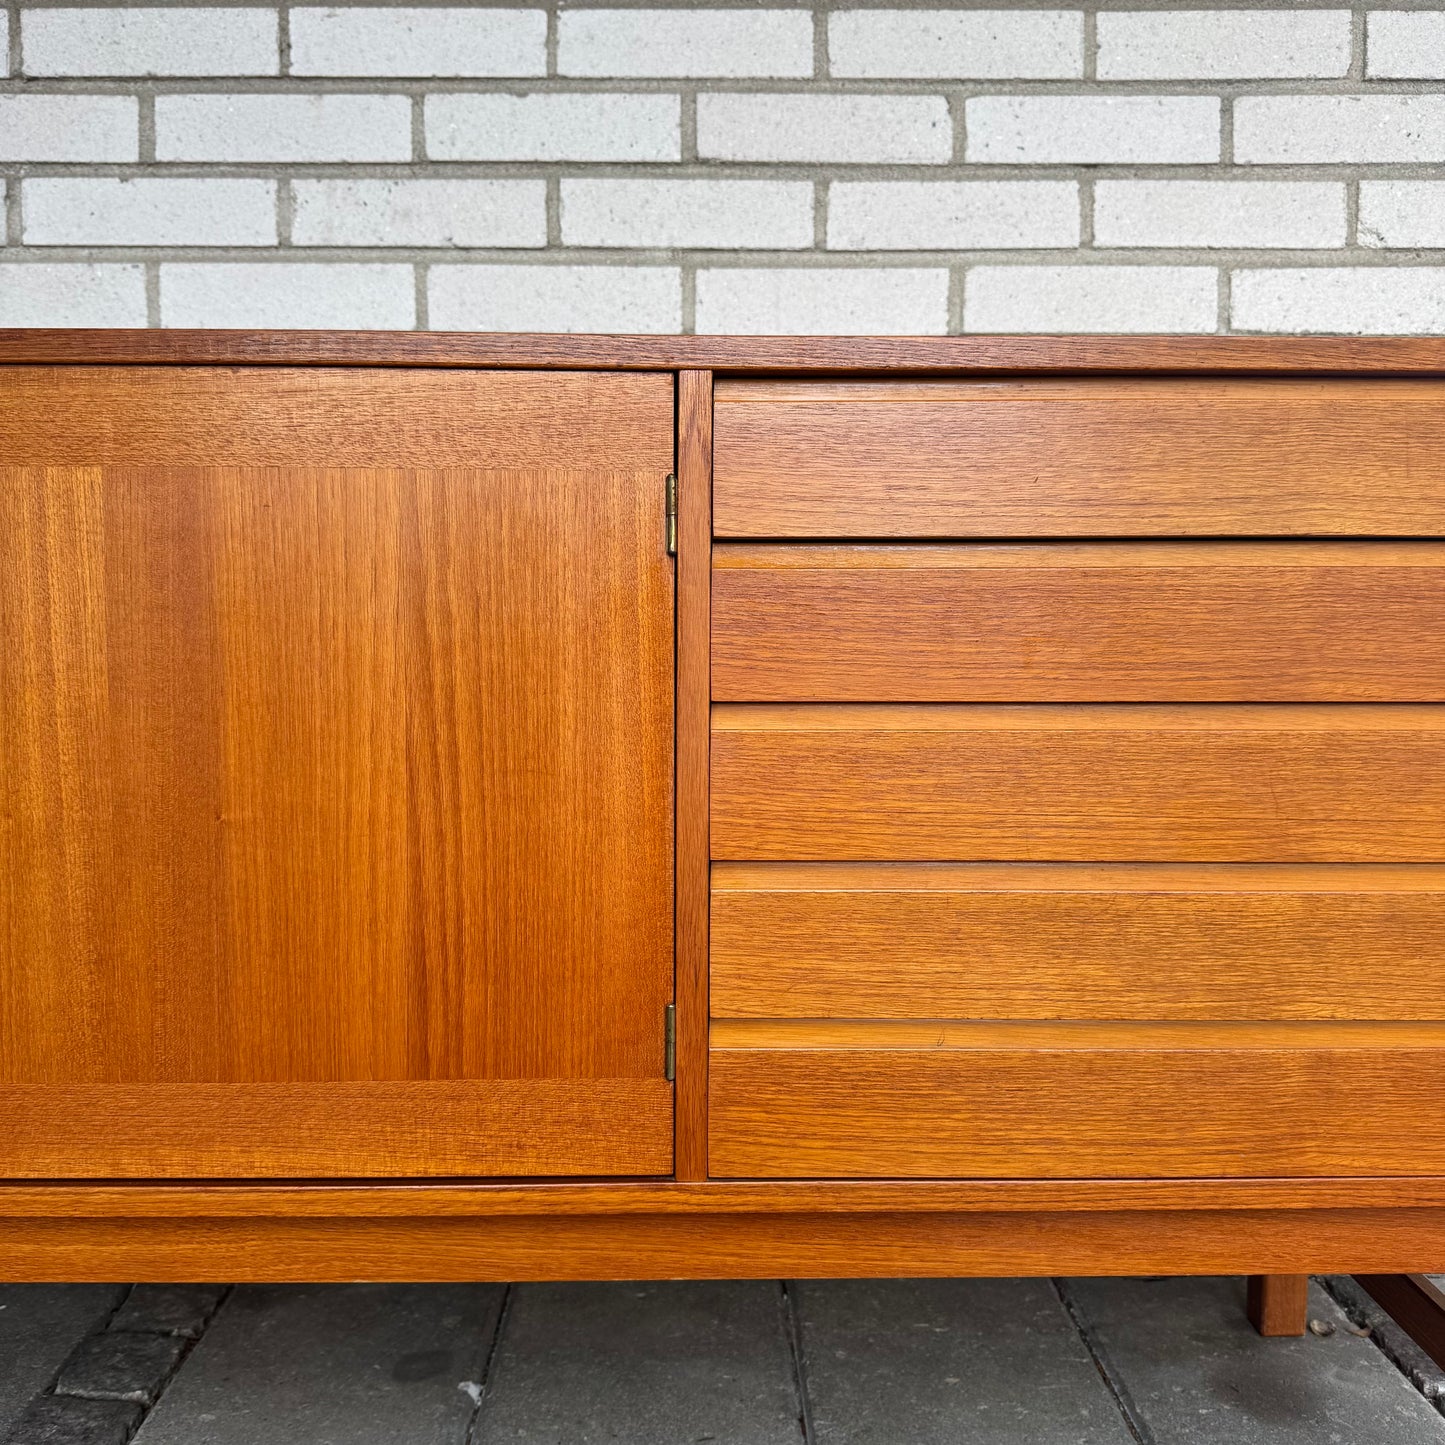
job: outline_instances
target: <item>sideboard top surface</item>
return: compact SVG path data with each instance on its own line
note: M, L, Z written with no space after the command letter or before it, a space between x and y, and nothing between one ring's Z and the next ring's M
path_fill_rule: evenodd
M1111 336L823 337L631 336L330 331L0 329L0 363L397 366L661 370L698 369L734 374L858 373L893 371L924 373L1052 372L1056 373L1161 372L1445 375L1445 338L1389 337Z

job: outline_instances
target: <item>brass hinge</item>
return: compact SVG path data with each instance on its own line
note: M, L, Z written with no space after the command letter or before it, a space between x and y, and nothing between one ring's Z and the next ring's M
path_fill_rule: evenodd
M676 555L677 547L678 513L678 500L677 479L675 474L668 474L665 484L666 492L665 510L666 522L666 550L668 555Z
M675 1007L672 1002L665 1006L664 1032L665 1036L665 1054L664 1058L665 1078L670 1081L675 1080L676 1056Z

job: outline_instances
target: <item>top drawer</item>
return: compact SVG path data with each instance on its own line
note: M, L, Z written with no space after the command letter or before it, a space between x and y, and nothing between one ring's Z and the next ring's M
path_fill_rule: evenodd
M714 528L719 537L897 537L1445 535L1445 382L1420 380L1112 379L800 383L720 381L715 391Z

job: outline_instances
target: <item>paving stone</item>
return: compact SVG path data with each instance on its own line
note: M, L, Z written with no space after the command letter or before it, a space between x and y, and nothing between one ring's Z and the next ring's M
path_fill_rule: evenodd
M130 1401L144 1405L154 1404L185 1348L185 1341L168 1335L118 1332L94 1335L80 1342L62 1367L55 1385L55 1394L90 1399Z
M35 1398L4 1440L6 1445L126 1445L142 1412L141 1405L126 1402L43 1395Z
M794 1284L815 1438L822 1445L1037 1445L1064 1441L1071 1445L1129 1445L1131 1434L1049 1281L1016 1279L811 1281Z
M47 1388L76 1342L100 1326L125 1296L124 1286L11 1284L0 1286L0 1441L34 1395Z
M239 1286L229 1297L137 1435L135 1445L463 1445L474 1408L474 1394L493 1336L502 1287L486 1285Z
M210 1285L170 1285L142 1284L134 1286L121 1308L111 1321L109 1329L174 1335L189 1339L198 1338L224 1295L226 1286Z
M1438 1445L1445 1440L1445 1422L1369 1340L1348 1330L1346 1316L1317 1283L1310 1286L1309 1316L1337 1326L1329 1335L1263 1340L1246 1320L1242 1279L1170 1279L1152 1280L1101 1279L1069 1281L1067 1288L1098 1351L1128 1392L1140 1417L1161 1445L1392 1445Z
M685 1442L715 1441L722 1445L799 1445L799 1413L778 1288L772 1281L600 1284L535 1284L518 1286L483 1406L479 1438L489 1445L596 1445L623 1440L628 1445L681 1445Z

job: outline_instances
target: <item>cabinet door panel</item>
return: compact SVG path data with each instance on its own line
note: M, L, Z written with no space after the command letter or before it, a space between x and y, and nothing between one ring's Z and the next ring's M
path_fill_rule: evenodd
M618 470L524 466L525 425L479 469L431 470L346 466L13 466L0 471L0 741L6 763L0 875L0 1110L43 1108L47 1131L0 1127L0 1175L662 1173L671 1168L671 1089L663 1078L662 1011L671 994L672 582L660 518L662 473L628 443ZM634 431L652 425L670 446L670 382L642 376L632 399ZM108 1118L136 1147L97 1145Z

